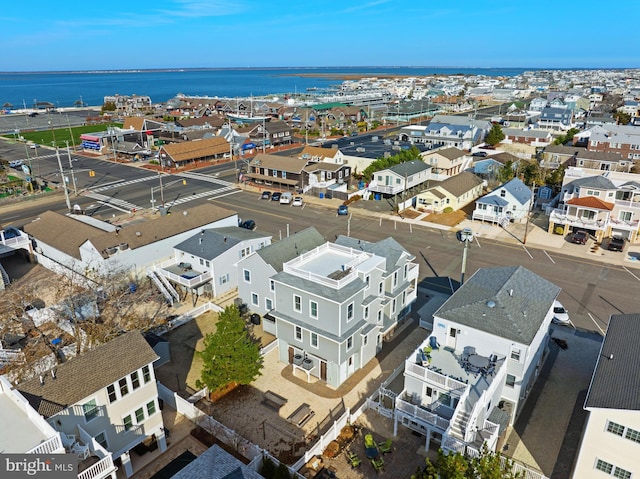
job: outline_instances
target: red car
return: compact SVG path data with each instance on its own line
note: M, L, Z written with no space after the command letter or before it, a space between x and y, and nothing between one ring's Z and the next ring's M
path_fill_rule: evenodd
M586 231L582 230L576 230L571 237L571 241L574 243L583 245L586 244L589 237L589 235Z

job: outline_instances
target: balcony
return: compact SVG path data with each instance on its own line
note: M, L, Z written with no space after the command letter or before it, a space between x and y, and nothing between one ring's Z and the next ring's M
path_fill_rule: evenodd
M608 223L608 218L595 218L591 220L581 217L569 214L562 209L554 209L550 215L549 221L558 224L568 225L574 227L582 228L592 230L605 230Z
M420 401L414 401L404 390L402 395L395 398L395 403L396 413L401 419L404 418L417 423L436 427L442 431L446 431L449 426L449 421L453 412L448 408L441 407L439 412L435 409L429 407L420 403Z
M173 282L189 288L195 288L210 281L212 277L212 275L210 271L201 272L193 268L192 264L179 261L176 257L169 260L164 262L163 262L156 266L157 271L166 278Z

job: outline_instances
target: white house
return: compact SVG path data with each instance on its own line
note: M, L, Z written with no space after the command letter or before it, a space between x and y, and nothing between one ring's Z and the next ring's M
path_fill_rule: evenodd
M139 331L131 331L57 366L46 374L18 384L16 388L43 418L68 441L69 449L85 459L94 454L100 460L107 460L102 466L109 466L110 472L114 471L111 454L119 459L128 478L134 473L130 456L131 450L142 443L154 445L164 452L167 447L154 372L153 363L158 357Z
M500 186L486 195L476 200L476 206L472 214L472 219L497 223L504 227L511 222L525 222L532 205L533 197L532 191L519 178L514 178Z
M490 450L495 450L498 439L519 414L543 363L549 337L549 328L553 315L553 304L560 291L559 287L521 266L481 268L467 281L434 313L432 335L405 361L404 390L395 399L395 428L401 424L426 436L426 450L432 440L439 442L444 451L477 452L485 442Z
M640 476L640 462L638 458L640 451L640 369L638 361L640 338L640 313L614 315L610 317L609 323L588 391L584 407L588 415L572 477L576 479L587 478L603 478L611 476L619 478L631 478Z

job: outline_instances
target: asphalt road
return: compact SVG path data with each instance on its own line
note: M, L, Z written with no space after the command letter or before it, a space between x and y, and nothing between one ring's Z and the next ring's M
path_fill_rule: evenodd
M240 218L255 220L259 230L270 233L277 240L313 224L327 240L334 241L337 235L346 234L369 241L375 241L392 236L412 253L420 264L421 280L431 288L448 288L453 282L461 280L462 246L451 232L377 218L359 212L357 204L349 208L353 215L337 217L336 202L331 199L322 204L306 203L303 208L281 205L275 202L260 200L258 191L239 191L231 185L237 175L232 163L202 169L197 172L163 176L162 194L166 205L176 212L207 201L238 211ZM611 314L637 312L636 293L640 287L640 271L528 246L526 251L518 244L484 239L473 243L469 252L466 272L467 278L480 267L521 264L563 288L560 299L570 312L572 320L577 327L592 331L603 331ZM89 188L89 195L72 196L71 201L95 216L105 219L129 211L131 207L150 208L152 189L156 206L161 204L160 181L157 173L125 165L73 156L78 192ZM0 223L21 226L47 210L67 212L64 197L60 195L55 199L42 202L26 202L18 207L0 207ZM39 152L43 170L52 171L57 162L54 151L44 148ZM87 167L97 172L95 177L88 176ZM0 155L4 155L5 142L0 142ZM16 145L10 151L17 155Z

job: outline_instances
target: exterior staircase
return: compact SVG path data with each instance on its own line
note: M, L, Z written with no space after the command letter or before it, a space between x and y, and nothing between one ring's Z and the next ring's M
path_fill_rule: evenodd
M157 272L153 270L148 270L147 275L153 282L163 295L168 302L173 306L175 301L175 297L171 293L166 287L164 283L161 279L161 276L157 274Z
M456 416L454 421L451 427L451 433L457 438L464 441L466 429L470 418L470 414L465 410L461 410Z

